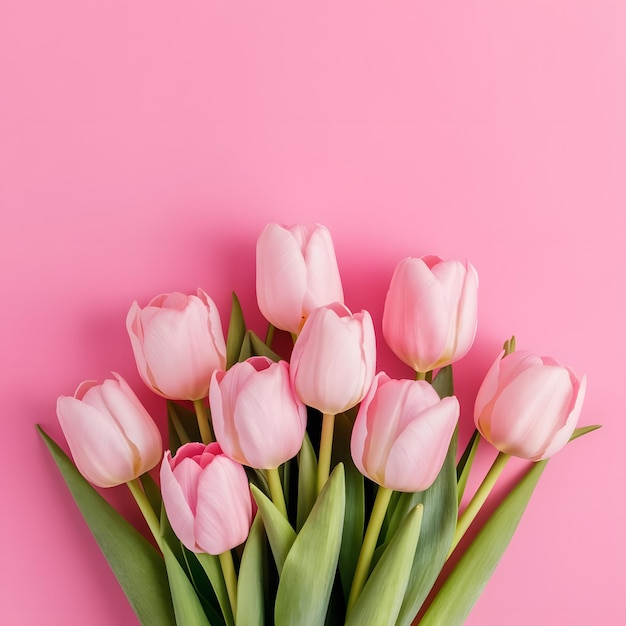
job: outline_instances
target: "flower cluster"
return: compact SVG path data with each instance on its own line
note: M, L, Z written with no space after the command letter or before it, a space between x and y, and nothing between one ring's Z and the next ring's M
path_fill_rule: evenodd
M456 502L461 499L479 434L502 453L542 462L568 443L579 420L586 382L552 359L514 350L514 341L508 343L487 374L476 398L474 417L477 431L455 473L456 433L461 408L446 377L451 364L467 354L474 340L477 324L478 276L472 263L430 256L403 259L395 269L386 298L382 322L384 339L395 355L414 370L415 377L396 380L376 370L376 342L372 318L367 311L352 313L346 304L330 232L324 227L268 225L259 236L256 254L256 286L258 306L270 325L265 342L244 325L240 310L234 305L227 341L215 303L201 288L192 296L176 293L158 295L143 308L135 301L125 320L139 374L149 389L168 399L175 442L164 453L159 430L126 382L117 375L103 383L83 382L72 397L59 397L56 412L79 472L90 482L102 488L128 483L147 517L161 515L147 501L138 480L160 462L160 487L166 518L179 541L206 569L218 603L210 608L228 623L247 623L237 600L237 568L230 551L246 542L256 515L263 520L278 573L278 583L270 577L264 584L275 608L275 623L294 623L300 606L309 606L311 622L323 624L335 586L342 619L360 624L376 602L378 623L411 623L445 562L489 493L481 488L457 523ZM443 550L429 579L416 582L408 575L416 559L421 515L442 515L444 504L452 511L452 521L442 522ZM393 566L408 568L400 591L377 593L374 584L379 568ZM295 345L288 361L271 351L274 330L290 332ZM332 538L335 528L316 529L323 517L343 519L344 545L357 545L351 553ZM439 480L448 500L422 512L422 497ZM300 562L300 576L286 577L290 562L323 553L314 573L302 574L309 564ZM345 512L346 502L374 502L360 512L360 526L348 527ZM218 555L228 601L221 597L214 564L208 567L205 555ZM184 423L185 410L180 401L192 401L198 419L195 429ZM167 533L152 519L151 527L165 557ZM344 480L341 468L347 464L359 470L361 479ZM171 580L174 608L180 605L175 595L182 584ZM313 535L322 543L328 534L328 550L311 544ZM347 446L335 430L347 432ZM373 568L376 547L383 553ZM425 611L424 624L437 619ZM360 593L371 579L368 594ZM243 572L247 546L239 568ZM191 570L182 579L193 581Z

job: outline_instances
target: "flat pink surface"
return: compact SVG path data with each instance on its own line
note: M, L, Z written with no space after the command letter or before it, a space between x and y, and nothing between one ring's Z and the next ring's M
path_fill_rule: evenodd
M71 394L82 379L106 377L112 368L126 377L163 425L164 405L141 385L123 322L133 299L143 304L158 293L202 287L215 298L226 321L232 288L241 296L252 327L264 331L254 294L254 244L266 222L323 222L333 234L349 306L371 310L379 332L384 295L394 267L403 256L430 254L471 259L481 275L479 330L473 350L455 369L463 408L462 437L469 437L473 394L505 338L515 332L520 347L551 355L589 378L581 424L604 423L604 429L571 445L551 461L509 549L467 622L471 626L625 624L625 556L623 359L625 335L626 123L626 3L608 0L429 2L287 2L0 0L0 246L2 310L1 341L3 441L0 623L15 625L105 626L136 621L33 426L38 421L60 440L54 405L58 394ZM380 365L396 376L410 374L379 340ZM135 521L139 517L123 489L107 494Z

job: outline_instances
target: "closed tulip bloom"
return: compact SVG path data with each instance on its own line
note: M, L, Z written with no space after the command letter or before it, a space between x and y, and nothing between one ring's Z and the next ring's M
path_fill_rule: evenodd
M295 390L302 401L326 414L336 414L352 407L361 401L369 389L375 374L376 352L374 328L370 314L365 310L353 315L345 305L336 303L313 310L294 346L291 361L291 375Z
M132 305L127 317L127 328L140 375L146 384L158 394L169 399L186 400L198 400L207 396L212 373L217 369L224 369L226 362L226 348L219 313L215 304L202 289L198 289L197 296L188 296L181 293L162 294L154 298L145 308L141 309L136 302Z
M155 423L126 382L114 372L115 379L107 379L101 385L91 380L80 384L73 397L61 396L57 402L57 415L77 468L88 481L99 487L113 487L135 479L157 465L162 455L162 440Z
M224 454L216 442L207 445L193 442L183 445L172 458L170 451L165 453L160 472L162 497L166 513L175 534L188 549L196 553L221 554L243 543L248 536L253 516L252 504L248 481L244 468Z
M459 416L460 408L456 397L440 398L432 386L425 381L393 380L384 373L378 373L367 395L362 402L354 424L351 441L351 452L353 460L359 471L376 483L389 489L406 492L422 491L431 486L442 467Z
M313 309L336 301L343 303L343 291L332 240L329 231L319 224L314 227L299 224L286 228L276 224L269 224L259 236L256 254L256 289L259 308L266 319L277 328L297 334Z
M395 269L386 298L383 316L383 334L388 345L399 358L418 372L426 372L453 362L463 357L469 350L474 340L477 323L477 300L478 278L476 270L470 263L453 260L445 261L435 256L426 256L422 258L405 258Z
M265 357L253 357L244 362L236 363L227 371L216 371L213 376L209 398L216 438L227 455L242 464L259 469L274 469L297 454L303 442L307 419L306 408L293 392L289 375L289 365L285 360L275 363Z
M476 425L482 436L499 450L507 454L535 461L549 458L566 444L574 431L580 415L586 387L585 376L580 381L569 368L560 366L553 358L537 356L529 352L519 351L497 359L487 374L477 395L474 416Z

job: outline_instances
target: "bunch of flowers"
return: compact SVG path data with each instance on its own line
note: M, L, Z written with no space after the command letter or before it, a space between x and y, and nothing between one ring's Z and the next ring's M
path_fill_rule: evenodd
M159 430L128 384L117 374L102 383L82 382L73 397L59 397L56 411L74 463L41 431L82 512L143 624L292 626L297 624L408 625L462 624L506 547L548 459L574 437L595 428L576 429L585 392L585 381L552 359L516 351L514 338L508 341L487 374L475 400L475 432L457 461L458 400L453 394L451 364L468 353L476 332L478 276L472 264L430 256L401 260L393 275L385 302L382 326L385 340L396 356L415 370L415 379L396 380L376 370L376 341L370 313L346 308L332 241L327 228L269 224L257 242L256 290L259 307L269 324L265 341L247 327L235 295L226 339L217 308L207 293L159 295L143 308L134 302L127 316L127 327L141 379L168 402L169 444L164 452ZM488 497L510 455L530 460L530 468L467 542L458 545ZM128 484L151 530L156 547L135 530L89 483L101 488ZM481 436L500 453L460 516L459 507ZM290 332L294 343L288 360L272 351L274 330ZM160 488L148 472L159 465ZM453 552L452 566L442 569Z

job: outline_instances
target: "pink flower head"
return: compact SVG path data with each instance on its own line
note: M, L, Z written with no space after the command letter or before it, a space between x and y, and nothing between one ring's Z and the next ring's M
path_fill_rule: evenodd
M313 309L336 301L343 302L343 291L332 241L329 231L319 224L314 227L298 224L286 228L276 224L268 224L259 237L257 244L256 262L257 266L256 287L259 308L266 319L276 327L297 334Z
M461 359L469 350L474 340L477 323L477 300L478 278L476 270L468 261L462 262L454 260L445 261L435 256L426 256L422 258L405 258L395 269L386 298L383 316L383 333L386 341L397 357L417 371L426 372Z
M99 384L94 381L86 381L80 384L73 397L61 396L57 402L57 415L77 467L86 480L100 487L112 487L131 481L157 465L162 453L162 442L160 434L153 420L129 386L119 375L113 373L114 379L108 379Z
M248 536L253 516L252 502L246 473L242 466L223 454L219 444L188 443L180 447L173 459L169 450L165 453L160 472L162 496L166 512L174 533L189 550L198 553L202 552L218 555L243 543Z
M259 469L274 469L297 454L301 447L305 432L307 417L306 408L293 392L289 375L289 364L285 361L274 363L266 357L253 357L241 363L237 363L227 371L215 371L210 391L210 404L216 438L226 454L240 463Z
M390 489L407 492L423 491L433 483L442 467L459 415L460 408L456 397L440 398L432 386L424 381L394 380L379 372L360 407L354 424L351 442L351 453L355 464L362 473L378 484Z
M579 419L586 388L585 376L580 381L571 369L561 366L551 357L540 357L529 352L517 351L496 360L485 377L476 398L474 416L476 426L483 437L499 450L507 454L535 461L548 458L561 449L569 440Z
M347 410L360 402L368 391L375 374L376 350L374 328L370 314L366 311L354 314L346 307L338 302L314 310L305 324L294 346L291 361L291 377L296 392L304 403L325 413L334 414Z
M206 397L213 371L224 368L226 363L226 348L219 314L215 303L199 288L196 296L188 296L181 293L162 294L156 297L142 310L136 302L130 307L126 322L139 372L146 385L163 397L174 399L196 400Z

